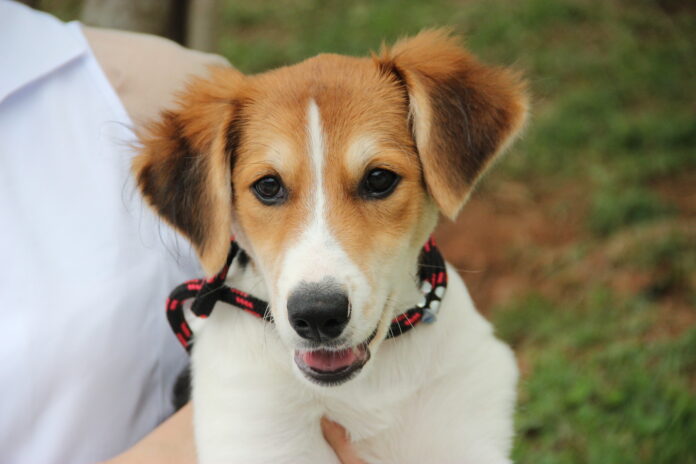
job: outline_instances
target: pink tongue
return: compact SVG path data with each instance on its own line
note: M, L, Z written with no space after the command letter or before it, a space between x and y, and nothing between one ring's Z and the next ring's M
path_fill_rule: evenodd
M356 362L357 357L352 348L338 351L333 351L321 350L306 352L301 355L303 362L314 370L328 372L335 371L349 366Z

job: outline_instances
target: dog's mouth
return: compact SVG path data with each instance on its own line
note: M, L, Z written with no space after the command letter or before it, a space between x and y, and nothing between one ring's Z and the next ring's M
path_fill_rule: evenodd
M342 349L330 349L296 350L294 360L301 372L309 379L316 383L327 386L336 385L346 382L355 376L370 359L369 340L356 346Z

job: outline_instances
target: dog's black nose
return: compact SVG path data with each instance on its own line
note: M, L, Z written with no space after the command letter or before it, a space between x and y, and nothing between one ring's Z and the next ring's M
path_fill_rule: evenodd
M345 291L332 280L326 280L316 283L302 283L292 291L288 299L287 306L290 324L299 335L306 339L319 342L335 339L340 335L348 322L349 314L349 301Z

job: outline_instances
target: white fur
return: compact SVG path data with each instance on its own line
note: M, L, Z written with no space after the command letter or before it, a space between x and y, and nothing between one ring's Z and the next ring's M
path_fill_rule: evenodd
M277 282L270 282L266 272L263 279L253 263L244 270L234 269L229 284L271 301L275 326L221 302L197 333L192 358L195 429L200 462L205 464L258 463L337 463L335 455L321 436L320 419L324 415L346 427L360 456L370 464L389 463L445 463L496 464L509 462L517 369L511 350L494 337L491 326L477 313L465 287L455 270L450 268L448 289L435 324L421 324L408 333L388 341L374 340L371 344L372 358L355 378L336 387L318 387L300 375L291 356L300 339L288 324L285 306L290 291L302 281L313 282L329 276L347 287L353 310L347 330L356 345L365 340L378 324L383 330L396 313L414 305L421 296L414 278L418 250L408 250L379 266L385 275L371 282L349 258L329 229L323 176L324 140L319 109L313 100L308 107L307 146L313 169L311 212L299 237L286 252ZM423 241L434 224L435 208L423 215L423 229L416 232ZM379 307L380 311L366 311L369 305Z
M448 290L440 310L438 321L431 325L421 324L408 333L384 343L368 365L373 365L353 380L337 387L313 388L295 376L285 348L273 326L220 302L197 337L193 355L195 426L200 463L336 463L336 458L321 436L319 420L323 415L340 423L348 430L360 455L369 463L507 463L511 443L517 369L512 351L493 336L492 327L476 311L465 287L455 270L450 268Z

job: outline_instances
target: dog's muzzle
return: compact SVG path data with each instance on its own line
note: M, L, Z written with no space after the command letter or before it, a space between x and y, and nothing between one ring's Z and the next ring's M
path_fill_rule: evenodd
M293 329L308 344L306 349L295 350L294 360L299 369L309 380L322 385L336 385L344 382L355 376L370 358L370 353L367 341L356 346L345 346L344 330L350 319L350 304L346 290L333 279L325 279L319 282L301 282L290 294L287 304L288 319Z

